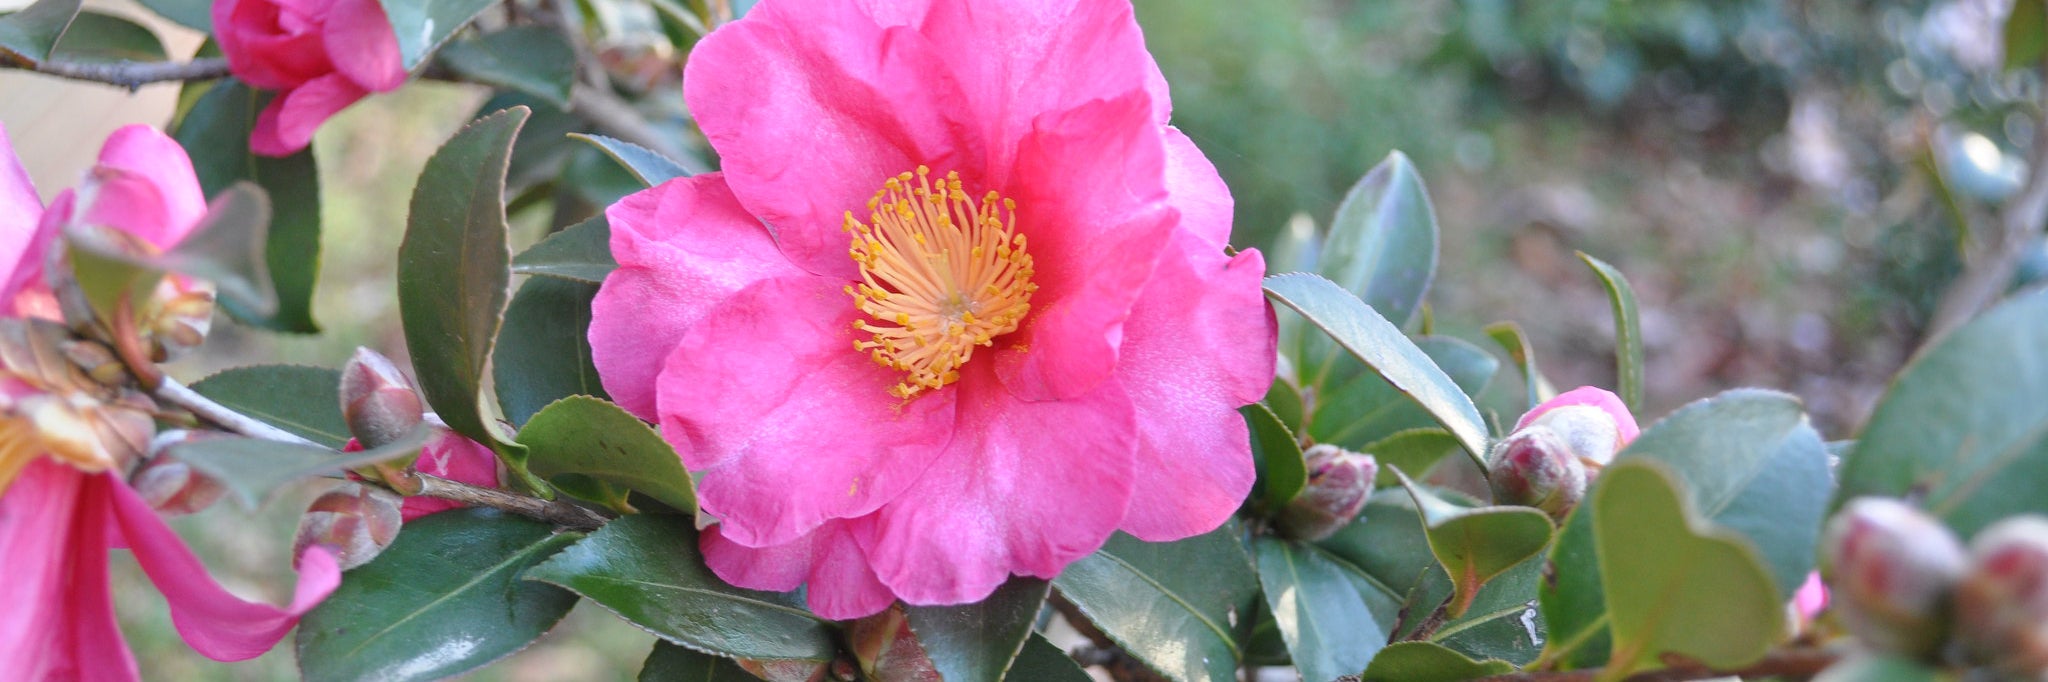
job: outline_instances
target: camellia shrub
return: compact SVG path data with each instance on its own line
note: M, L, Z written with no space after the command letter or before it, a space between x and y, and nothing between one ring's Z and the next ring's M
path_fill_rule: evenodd
M530 645L586 598L658 637L640 680L1091 680L1236 681L1286 668L1309 680L2040 679L2048 667L2048 292L2020 292L1929 346L1898 375L1855 440L1827 440L1791 394L1740 388L1646 416L1639 309L1624 273L1584 256L1613 303L1618 385L1556 391L1513 321L1484 329L1501 353L1437 332L1424 304L1438 263L1438 223L1417 169L1396 152L1356 183L1325 230L1291 232L1269 252L1231 245L1233 196L1202 149L1173 126L1170 94L1126 0L763 0L757 4L648 0L634 48L606 41L594 4L520 0L144 0L144 6L213 37L196 58L168 61L147 29L67 0L42 0L0 19L0 64L115 85L184 81L176 118L109 136L90 172L46 204L0 132L0 679L129 679L148 676L123 643L108 582L110 551L130 550L194 651L225 662L257 657L286 638L307 680L429 680L465 674ZM360 99L424 78L487 84L498 96L429 158L412 194L396 275L409 368L366 348L330 367L249 365L180 383L160 363L202 352L216 313L276 333L318 333L310 303L322 236L313 131ZM295 595L281 607L224 591L163 519L231 499L251 507L292 485L320 486L294 538ZM1472 398L1502 374L1525 385L1521 415L1483 413ZM554 205L550 235L514 253L507 216Z

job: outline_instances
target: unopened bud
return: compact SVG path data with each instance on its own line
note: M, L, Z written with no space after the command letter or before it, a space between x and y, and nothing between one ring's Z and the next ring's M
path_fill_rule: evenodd
M1497 504L1529 506L1545 511L1554 519L1563 520L1585 495L1588 477L1584 462L1573 451L1569 441L1548 426L1532 425L1516 431L1498 443L1489 457L1488 478Z
M1589 467L1602 467L1611 462L1622 443L1619 429L1614 418L1600 408L1583 405L1566 405L1546 412L1530 422L1529 427L1544 426L1562 439L1571 453Z
M212 283L173 274L161 280L151 299L139 312L137 326L149 343L153 359L160 362L176 359L201 345L209 333L215 305L215 287Z
M341 410L352 435L367 448L375 448L398 439L422 423L424 404L412 385L390 360L372 350L360 347L342 370L340 388Z
M155 454L131 475L130 484L153 509L166 516L174 516L195 513L209 507L221 498L226 489L219 482L194 470L189 464L163 451L169 446L203 436L189 431L171 431L160 434L152 443L151 449Z
M1822 543L1823 570L1831 590L1832 606L1846 629L1876 649L1929 659L1938 652L1946 637L1954 588L1967 567L1963 547L1951 531L1919 510L1903 502L1887 498L1866 497L1852 500L1828 523Z
M1304 453L1308 477L1303 491L1280 512L1275 520L1277 528L1289 537L1309 541L1325 539L1350 523L1363 508L1370 496L1377 473L1377 461L1371 456L1349 451L1330 444L1317 444Z
M345 570L367 563L396 539L402 523L400 513L401 497L384 490L354 483L344 483L314 500L302 518L294 544L294 564L310 547L324 546L334 553L341 568Z
M737 659L736 663L743 669L766 682L823 682L829 678L830 663L823 661L784 659Z
M2002 520L1979 533L1971 545L1971 568L1958 589L1956 599L1956 636L1976 662L1990 665L2015 678L2038 679L2048 673L2048 518L2031 515Z
M916 638L901 603L876 614L856 620L849 626L847 634L854 653L869 680L902 680L906 682L940 682L941 676Z

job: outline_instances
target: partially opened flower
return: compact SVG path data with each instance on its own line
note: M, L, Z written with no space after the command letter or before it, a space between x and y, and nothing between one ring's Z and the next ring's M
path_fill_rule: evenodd
M259 114L250 141L250 151L267 156L286 156L306 147L320 124L372 92L390 91L402 85L407 76L394 31L379 0L216 0L211 11L216 36L235 76L255 86L279 92Z
M97 383L72 364L62 351L63 330L52 322L21 317L43 311L22 295L36 284L53 232L70 220L73 209L96 222L169 246L191 229L204 205L189 162L176 144L153 129L130 126L110 137L94 173L138 180L133 184L103 182L86 200L65 192L46 217L0 129L0 283L0 300L14 305L0 321L0 577L0 679L136 679L138 669L116 626L108 582L108 551L125 546L164 595L180 634L196 651L218 660L243 660L268 651L340 578L332 557L324 552L309 553L293 603L285 609L239 599L212 581L201 563L124 478L154 431L148 400L134 392Z
M701 477L700 502L722 522L703 535L708 561L723 578L749 588L786 590L807 583L811 608L834 619L874 614L896 599L923 605L981 600L1012 574L1051 577L1122 529L1144 540L1173 540L1217 528L1242 501L1253 479L1246 428L1234 409L1262 397L1274 374L1273 321L1259 289L1265 265L1255 250L1226 255L1232 199L1211 165L1185 136L1165 125L1170 102L1127 2L824 2L766 0L695 48L685 75L685 100L722 160L723 172L670 181L609 208L615 270L595 301L590 337L604 386L624 407L656 422Z

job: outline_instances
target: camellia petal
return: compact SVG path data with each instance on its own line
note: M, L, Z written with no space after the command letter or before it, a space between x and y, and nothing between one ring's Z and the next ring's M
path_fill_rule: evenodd
M806 592L807 605L820 616L837 620L849 620L877 613L895 602L895 596L874 575L850 528L869 522L865 519L829 521L798 540L768 548L752 548L724 539L716 525L703 531L700 544L708 565L722 579L737 586L772 591L789 591L801 584L809 586Z
M14 271L29 253L30 244L35 234L43 209L39 196L16 155L4 126L0 124L0 287L12 280ZM0 310L5 308L5 301L0 299Z
M334 69L367 91L386 91L399 87L406 79L402 56L393 27L379 0L334 0L327 14L321 37L326 54L345 57L334 61Z
M167 249L182 241L198 224L207 212L205 197L189 157L176 141L149 125L129 125L118 130L107 139L94 170L96 189L85 218L90 223L114 227L151 243L159 249Z
M1584 386L1560 394L1528 411L1516 423L1515 430L1519 430L1547 412L1560 407L1575 405L1595 407L1605 412L1614 419L1622 445L1632 441L1641 433L1638 424L1622 400L1612 392L1594 386Z
M276 90L291 88L333 70L333 66L324 47L323 37L316 31L284 31L283 23L299 24L303 21L285 21L284 11L303 13L297 8L287 8L272 0L217 0L212 6L212 22L223 53L237 77L257 87Z
M501 484L497 456L488 447L449 431L444 431L423 449L415 464L416 469L420 472L480 487L495 488ZM420 496L404 498L401 508L401 517L404 522L410 522L420 517L465 506L456 501Z
M366 96L369 92L345 76L337 73L322 76L281 94L260 112L251 134L250 148L253 153L268 156L286 156L308 146L317 128L329 118Z
M1234 202L1229 189L1213 165L1190 138L1177 129L1168 128L1165 137L1166 185L1170 194L1169 201L1180 213L1180 229L1200 238L1219 250L1227 245L1233 220Z
M0 576L0 601L9 605L0 617L0 678L15 680L64 679L137 680L136 666L119 633L108 588L104 508L85 505L87 474L43 458L30 464L0 498Z

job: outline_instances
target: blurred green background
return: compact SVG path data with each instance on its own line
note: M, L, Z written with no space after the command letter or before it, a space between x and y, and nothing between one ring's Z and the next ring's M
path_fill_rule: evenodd
M1801 395L1826 437L1850 437L1889 377L1919 344L1938 294L1958 268L1962 225L1985 217L2013 190L2012 158L2033 143L2041 84L2033 71L2001 72L1998 32L2011 1L1872 2L1612 0L1355 2L1338 0L1137 0L1138 17L1175 95L1174 119L1217 164L1238 200L1235 244L1262 247L1283 230L1327 223L1346 187L1394 148L1410 154L1428 182L1442 228L1442 262L1431 300L1439 330L1483 342L1480 325L1512 319L1527 327L1543 366L1557 386L1613 385L1613 333L1605 294L1572 253L1582 249L1620 267L1640 294L1649 370L1645 421L1729 386L1766 386ZM316 311L328 332L313 338L245 332L224 321L206 354L174 369L189 380L221 366L271 360L337 366L357 344L404 358L395 309L393 263L413 179L430 151L485 102L482 88L422 82L367 100L326 125L316 141L323 185L326 251ZM313 495L304 489L269 502L267 517L225 505L177 523L230 586L246 594L285 595L290 513ZM472 677L485 680L630 679L653 639L586 603L542 643ZM115 559L122 620L149 678L263 680L294 677L287 645L251 664L219 665L180 645L160 601L126 557ZM10 73L0 89L17 95L38 87L60 95L0 98L0 117L19 140L34 134L39 148L23 150L48 195L88 161L98 138L64 137L64 112L108 90ZM515 247L594 209L615 186L536 196L518 222ZM673 63L658 68L652 87L673 89ZM638 0L599 0L630 16ZM107 2L117 13L143 15L132 3ZM602 54L635 54L625 38Z

